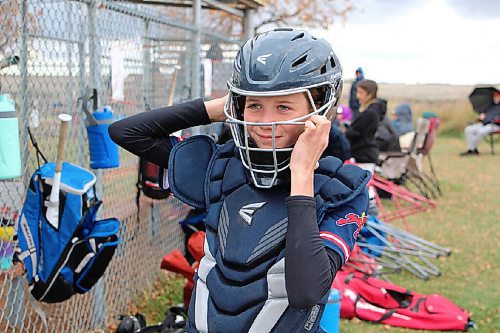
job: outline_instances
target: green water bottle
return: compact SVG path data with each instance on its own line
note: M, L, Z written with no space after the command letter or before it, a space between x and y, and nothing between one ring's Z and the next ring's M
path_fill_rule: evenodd
M21 176L21 161L20 152L18 120L16 116L14 102L7 94L2 94L0 97L0 179L7 179L16 178Z

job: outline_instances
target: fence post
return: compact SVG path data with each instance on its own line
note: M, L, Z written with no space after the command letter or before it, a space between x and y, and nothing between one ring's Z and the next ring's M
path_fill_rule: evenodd
M29 167L29 155L30 155L28 142L29 140L27 128L29 121L28 83L28 57L27 40L28 36L27 25L27 19L28 9L27 0L21 0L20 5L21 33L19 46L20 52L19 67L21 79L20 83L21 109L21 123L20 138L22 145L21 159L22 163L22 181L26 189L30 181ZM10 283L3 285L3 288L8 288L6 297L11 306L11 310L3 320L5 320L21 331L25 330L26 306L24 302L25 295L24 276L13 279Z
M21 136L22 150L21 159L24 165L22 175L23 183L27 188L30 178L28 167L29 163L29 154L30 156L28 141L29 141L27 129L29 118L28 84L28 55L27 40L28 36L27 25L27 0L23 0L20 4L21 8L21 26L22 28L20 40L20 54L19 67L21 78L20 90L21 94L21 117L22 121Z
M201 69L200 55L201 51L201 0L193 0L192 4L193 10L193 25L196 29L196 31L192 33L193 38L191 62L191 94L190 99L201 97L200 81L201 79L200 73ZM196 135L201 134L202 130L200 126L196 126L191 129L191 135Z
M243 23L243 27L244 41L248 40L254 37L255 33L254 32L254 27L255 29L254 22L255 10L251 9L245 9L244 12Z
M86 87L85 76L85 47L86 39L88 31L86 26L85 17L82 15L76 15L72 17L79 17L78 22L79 26L78 59L78 97L83 96ZM86 155L86 151L85 147L81 147L86 140L85 133L85 124L84 117L80 108L78 107L82 104L78 104L76 112L80 112L78 118L81 119L79 128L78 129L78 135L79 139L78 142L82 143L78 150L78 163L82 166L86 164L87 160ZM90 9L90 6L87 8ZM89 15L89 12L86 13Z
M200 85L200 64L201 42L201 0L193 0L193 26L197 29L193 34L193 45L191 61L191 99L197 98L201 96Z
M149 29L150 21L144 18L143 23L143 41L142 45L143 51L143 71L142 90L143 102L147 102L150 106L155 103L151 100L152 90L152 80L151 75L152 77L151 64L151 55L150 50L148 46L150 42L149 35Z
M92 88L96 88L98 93L101 93L100 76L100 65L101 53L99 37L96 30L96 17L97 5L95 0L92 0L88 5L89 52L90 82ZM106 315L105 292L105 279L99 279L94 288L93 307L93 312L94 326L99 328L104 327ZM103 172L101 168L95 171L96 177L96 191L98 197L102 198L104 192L103 189ZM102 214L104 205L101 208L101 214L98 212L98 217Z

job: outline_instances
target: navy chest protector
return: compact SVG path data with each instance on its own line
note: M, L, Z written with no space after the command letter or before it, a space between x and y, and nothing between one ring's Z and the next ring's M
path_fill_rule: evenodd
M243 332L316 332L326 299L307 311L289 308L284 280L284 252L288 218L285 200L290 192L287 186L281 185L268 189L260 189L253 186L246 170L238 158L232 141L218 147L209 137L195 136L178 143L171 152L168 171L170 188L175 196L188 205L207 210L205 254L195 278L196 284L189 309L190 327L203 331L206 324L208 331L227 332L236 327ZM337 158L329 157L321 160L314 179L318 224L323 220L328 211L351 200L362 191L370 174L352 165L343 166Z
M160 186L170 188L177 198L189 205L196 208L208 209L211 205L222 199L230 192L246 184L252 186L246 171L238 157L239 153L235 152L235 146L232 140L223 145L217 145L209 136L193 136L174 146L170 156L168 172L168 185L160 182ZM353 165L345 165L337 158L329 156L319 160L319 168L315 169L314 182L315 199L317 206L317 213L318 221L322 220L327 211L347 203L362 192L371 176L369 172ZM270 192L265 190L258 193ZM279 187L275 186L271 191Z
M46 203L50 195L55 166L55 163L46 163L33 173L26 196L21 216L18 223L18 239L21 252L18 258L24 262L31 293L37 300L49 303L63 302L76 293L84 293L91 289L103 274L111 259L119 242L118 233L119 221L113 218L96 221L96 214L102 202L95 196L95 175L87 170L69 163L63 163L60 195L59 200L59 226L54 226L46 220Z

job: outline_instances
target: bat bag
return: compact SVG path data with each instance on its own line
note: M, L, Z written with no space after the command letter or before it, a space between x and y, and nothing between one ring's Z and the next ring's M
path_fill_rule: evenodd
M18 221L18 244L20 252L18 259L24 263L30 291L36 300L48 303L63 302L76 293L82 294L90 290L103 274L111 259L119 242L118 231L120 222L115 218L96 220L96 214L102 202L96 197L95 188L96 177L92 172L70 163L63 163L59 197L59 216L58 221L51 223L47 220L46 215L55 169L55 163L45 163L32 174L21 215Z
M341 318L351 318L356 317L362 320L393 326L415 329L451 331L466 331L471 327L475 327L474 323L470 318L468 312L445 297L437 294L424 295L380 279L365 276L358 272L348 273L339 271L332 286L341 291L342 295L340 314Z

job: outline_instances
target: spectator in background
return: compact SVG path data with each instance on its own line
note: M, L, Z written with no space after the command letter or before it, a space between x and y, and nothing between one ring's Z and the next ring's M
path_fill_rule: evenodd
M379 116L382 112L383 105L377 99L377 85L375 81L369 80L362 80L357 83L357 92L356 94L360 104L359 115L354 118L350 126L346 129L345 134L351 145L351 156L359 163L376 163L378 160L379 149L375 138L375 134L378 128L379 120Z
M403 135L410 132L414 131L414 128L412 120L412 113L411 108L409 104L404 103L397 106L393 112L395 118L392 122L392 124L396 130L399 136Z
M355 118L359 113L360 103L356 95L357 95L357 91L356 87L359 82L364 79L364 75L362 67L358 67L355 73L356 77L351 86L349 102L349 106L352 111L353 118Z
M468 146L468 150L460 154L462 156L479 155L477 148L479 144L484 138L487 135L495 131L500 130L500 126L496 124L500 119L500 91L495 91L493 94L493 104L487 109L485 113L481 113L479 116L479 122L474 124L468 125L464 131L466 138Z
M338 107L337 112L337 116L336 121L340 122L341 123L350 124L352 120L353 116L352 111L349 107L343 104L340 104Z

